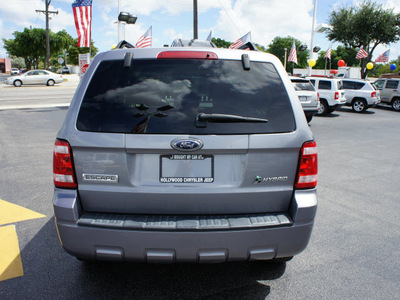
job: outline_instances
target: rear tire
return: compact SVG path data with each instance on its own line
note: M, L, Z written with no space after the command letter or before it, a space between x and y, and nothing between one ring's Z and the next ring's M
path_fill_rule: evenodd
M307 122L310 123L313 117L314 116L306 116Z
M352 107L353 111L358 113L362 113L366 111L368 106L366 101L363 99L357 98L352 101Z
M400 99L396 98L397 99L392 100L391 104L392 108L396 111L400 111Z
M320 106L319 104L317 115L321 115L320 116L326 115L329 111L329 107L327 101L324 99L320 99Z
M22 81L20 80L15 80L13 84L14 84L15 87L21 87L22 85Z
M55 81L51 79L47 81L47 86L54 86L55 82Z

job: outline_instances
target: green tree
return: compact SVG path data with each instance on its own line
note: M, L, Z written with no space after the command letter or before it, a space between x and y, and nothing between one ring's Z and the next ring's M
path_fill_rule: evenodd
M219 48L229 48L229 46L233 43L224 40L220 38L212 38L212 42Z
M362 5L342 7L332 11L329 18L329 23L333 28L327 34L329 40L336 41L343 43L345 47L358 48L363 47L369 56L361 61L361 75L363 79L367 76L368 69L366 69L366 64L371 60L373 52L379 44L387 44L395 42L399 40L400 28L400 14L394 13L393 9L385 9L383 5L379 5L369 0L361 3Z
M46 29L35 28L31 29L25 28L23 32L14 31L14 39L3 39L5 49L10 55L24 58L27 69L39 68L39 63L45 59L46 53ZM50 32L51 61L53 61L65 53L72 51L73 63L78 64L77 54L89 52L89 48L77 48L77 39L73 39L65 30L63 30L56 33ZM99 51L93 44L92 51L93 56Z
M44 29L35 28L31 29L25 28L23 32L15 31L13 34L15 38L7 40L8 39L3 39L4 47L10 55L24 58L27 68L30 69L33 67L38 69L39 61L44 59L46 52L46 30Z
M90 52L91 53L91 57L93 57L98 53L98 49L94 44L93 39L91 42L91 48L83 47L77 47L78 42L78 38L74 39L72 45L67 49L68 57L68 62L69 64L78 65L79 63L79 54L89 53Z
M308 51L298 51L298 50L302 43L298 40L292 37L288 36L289 37L275 37L272 42L268 45L267 52L273 54L278 57L281 61L284 66L285 50L286 47L287 51L287 55L288 57L294 40L296 47L297 51L298 65L292 62L288 62L286 66L286 71L293 73L292 72L295 67L305 68L308 66L307 62L309 55Z

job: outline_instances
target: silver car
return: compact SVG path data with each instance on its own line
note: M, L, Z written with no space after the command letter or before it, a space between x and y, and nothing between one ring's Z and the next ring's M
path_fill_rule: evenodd
M318 93L313 85L309 79L291 76L290 79L293 84L299 99L303 108L307 121L310 122L315 114L318 113L319 101L319 97Z
M275 56L257 51L183 47L134 49L129 47L98 54L89 67L76 91L63 125L58 133L54 149L54 214L61 244L68 253L84 260L136 261L165 263L178 262L205 262L210 263L246 260L259 260L286 261L305 249L310 239L317 208L317 147L294 89L281 63Z
M43 85L54 86L54 84L63 82L62 76L51 72L46 70L32 70L20 75L16 76L8 77L5 83L9 85L13 85L16 87L20 87L23 85Z

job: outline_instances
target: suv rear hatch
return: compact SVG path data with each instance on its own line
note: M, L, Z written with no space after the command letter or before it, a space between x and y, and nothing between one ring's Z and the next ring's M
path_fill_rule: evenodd
M305 137L296 135L294 117L288 94L273 64L264 62L252 62L247 66L240 60L222 60L210 52L188 53L184 51L167 51L156 59L111 60L102 61L97 68L83 97L76 125L78 138L71 143L80 199L84 210L90 212L153 214L234 214L287 211L292 197L300 150Z

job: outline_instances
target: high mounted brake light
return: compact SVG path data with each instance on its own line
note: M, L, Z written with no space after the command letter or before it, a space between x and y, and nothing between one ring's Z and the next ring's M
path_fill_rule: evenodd
M317 153L317 146L315 141L311 141L313 142L308 142L304 143L301 149L296 183L294 188L301 189L312 188L316 187L317 183L318 164Z
M53 178L55 186L61 188L76 188L77 186L73 164L71 147L67 141L56 140L55 143L53 155Z
M217 60L218 58L216 54L212 52L206 51L165 51L158 54L157 59L200 59L213 60Z

